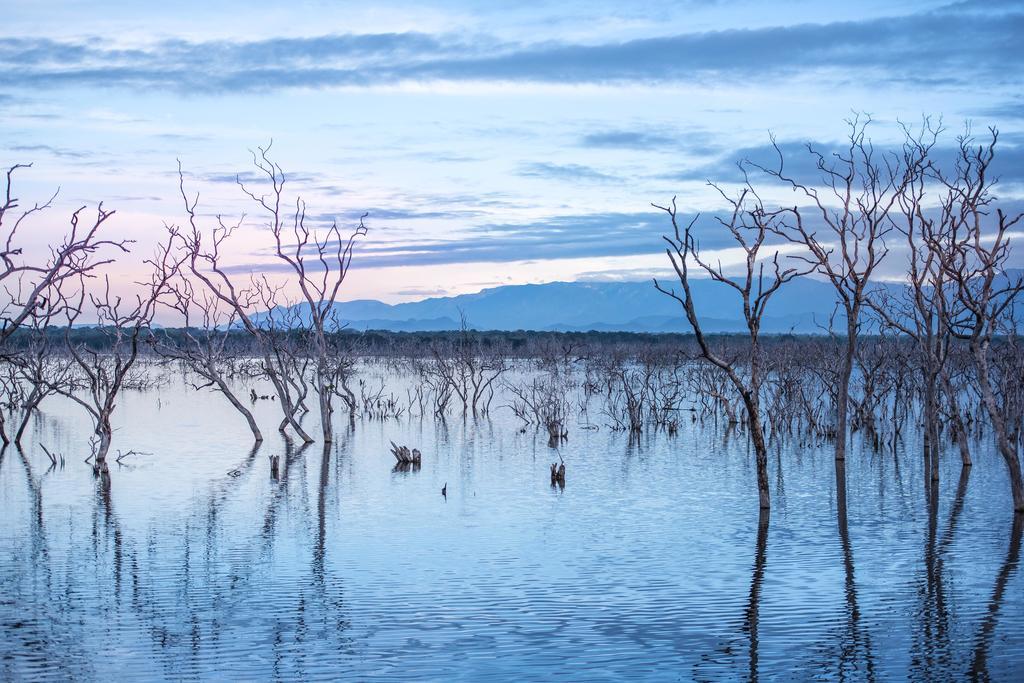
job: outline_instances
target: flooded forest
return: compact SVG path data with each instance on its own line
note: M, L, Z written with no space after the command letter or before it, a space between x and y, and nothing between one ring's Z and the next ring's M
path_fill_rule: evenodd
M646 198L663 219L665 275L650 283L676 302L691 334L475 330L470 319L451 331L410 333L351 330L337 310L362 241L373 238L373 211L351 226L314 222L267 147L253 153L255 179L237 183L281 271L241 273L230 265L240 222L204 205L185 168L178 168L179 216L168 218L158 245L144 253L116 233L113 211L99 204L74 211L61 242L36 258L18 240L50 205L18 198L19 165L8 170L0 219L5 300L0 333L0 679L196 679L589 680L648 679L1011 680L1024 668L1024 585L1019 568L1024 517L1024 352L1019 238L1024 222L997 194L998 131L957 137L954 156L934 152L945 131L924 121L893 151L873 148L864 119L854 119L838 153L805 150L811 172L790 168L780 148L777 165L741 162L743 182L717 185L719 212L686 212L673 198ZM774 296L798 278L817 278L834 288L836 309L817 334L761 334ZM713 333L690 283L709 278L732 295L746 329L732 334ZM148 274L127 295L105 273L109 263L134 258ZM724 235L741 258L727 267L700 245L706 235Z

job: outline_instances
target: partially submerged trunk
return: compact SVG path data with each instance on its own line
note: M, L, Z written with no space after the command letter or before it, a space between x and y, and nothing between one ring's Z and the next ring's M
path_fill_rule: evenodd
M317 371L317 387L321 419L322 431L325 443L329 444L333 442L333 434L332 417L333 409L331 397L331 388L327 381L327 370L325 360L319 359Z
M273 367L273 360L266 353L264 367L267 375L274 386L277 393L284 416L282 423L278 430L284 433L286 426L290 426L304 443L310 443L314 441L302 427L295 416L298 408L294 403L282 379Z
M978 374L978 383L982 399L995 433L997 447L1007 467L1014 509L1015 513L1024 513L1024 478L1015 444L1010 440L1005 420L1000 410L990 382L987 347L986 343L972 339L971 347L972 355Z
M228 400L237 411L241 413L246 420L254 438L255 443L260 444L263 440L263 436L252 413L237 397L220 375L219 373L212 373L212 376L219 390Z
M958 446L963 467L972 467L972 462L967 429L960 412L960 407L956 399L956 394L948 375L944 370L942 374L942 386L947 397L948 405L954 440Z
M770 510L770 493L767 466L768 459L766 443L760 415L759 399L751 394L744 391L743 399L748 415L748 425L751 441L755 452L757 483L760 510L765 511Z
M95 452L93 458L93 470L95 474L104 475L108 473L107 457L112 443L112 428L109 414L101 415L97 425L96 432L98 440Z
M18 429L15 435L14 442L19 445L26 429L31 416L38 406L43 398L41 390L34 386L25 404L23 416Z

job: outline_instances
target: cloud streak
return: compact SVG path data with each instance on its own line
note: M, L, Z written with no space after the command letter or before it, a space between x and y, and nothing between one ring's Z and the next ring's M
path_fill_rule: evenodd
M90 155L81 151L42 144L34 144L30 145L15 145L8 148L11 152L16 152L20 154L28 154L33 155L42 153L54 156L60 158L83 159L90 157Z
M740 163L747 169L754 184L773 181L758 170L758 166L770 169L777 168L781 160L787 175L802 182L815 184L824 176L817 166L817 157L809 152L808 145L824 156L827 164L834 163L834 153L849 157L849 151L836 143L779 141L777 151L770 144L735 149L710 162L696 165L668 175L668 179L686 181L698 181L707 180L717 183L742 182L744 178ZM1024 181L1024 146L1007 144L1001 141L997 146L991 169L993 175L1005 183ZM958 150L952 147L935 147L929 156L939 167L947 169L954 167ZM884 154L892 158L901 158L902 150L893 146L875 145L876 159L881 163ZM979 132L978 145L986 140L985 134Z
M518 174L523 177L533 177L575 182L609 182L615 180L615 177L601 172L588 166L577 164L558 164L546 162L527 163L520 167Z
M642 130L607 130L585 134L580 141L581 146L591 148L614 149L629 149L633 150L663 147L674 147L680 144L679 138L672 135Z
M513 44L482 36L469 40L462 37L416 33L353 34L254 41L205 41L167 40L129 49L109 47L98 39L76 41L35 38L0 38L0 86L21 88L73 86L154 89L170 88L189 92L268 91L296 87L366 86L414 81L482 81L592 84L690 82L731 78L768 78L833 69L839 79L850 69L875 82L967 84L981 82L1006 85L1019 82L1024 58L1018 39L1024 31L1024 10L1010 3L984 13L971 3L961 3L936 11L881 19L670 35L596 44L547 43ZM615 144L614 136L602 142Z
M639 212L603 213L556 216L525 223L491 223L473 227L457 238L442 240L413 240L397 242L375 243L371 237L359 243L352 267L365 269L405 266L428 266L473 263L496 263L660 254L665 246L661 237L670 227L664 214L656 210ZM700 224L696 232L702 249L717 249L736 246L730 235L717 224L709 213ZM287 267L271 260L232 267L235 273L285 271Z

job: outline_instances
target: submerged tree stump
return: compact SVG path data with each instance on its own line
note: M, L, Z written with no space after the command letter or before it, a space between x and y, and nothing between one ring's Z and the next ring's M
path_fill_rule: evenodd
M270 455L269 457L271 472L271 477L274 481L279 479L279 467L280 455Z
M565 478L566 470L564 462L560 463L551 463L551 485L553 486L557 485L563 489L565 485Z
M555 442L567 439L567 429L559 419L551 419L546 422L546 427L549 434L549 440Z

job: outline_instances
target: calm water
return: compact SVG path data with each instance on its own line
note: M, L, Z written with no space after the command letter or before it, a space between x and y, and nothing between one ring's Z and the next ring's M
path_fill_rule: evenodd
M115 448L144 451L113 465L110 496L101 495L86 464L88 429L79 408L53 399L36 422L24 455L8 448L0 461L0 679L167 679L614 680L856 679L962 679L974 673L997 680L1019 680L1024 673L1024 579L1018 565L1021 527L1013 527L1004 468L996 453L976 445L976 466L964 481L954 453L944 458L937 510L930 514L917 448L881 455L855 448L847 464L846 534L842 533L833 462L828 448L788 448L772 455L773 509L767 534L758 532L753 460L743 440L688 424L675 438L653 431L632 445L623 433L571 429L560 450L568 469L565 491L550 487L548 467L557 457L544 435L521 428L504 408L488 419L360 421L332 447L288 448L274 431L276 404L257 405L269 441L254 455L246 425L221 398L177 382L146 393L126 392L118 409ZM425 459L419 472L393 473L388 440L420 447ZM68 457L66 467L51 469L39 443ZM268 454L283 454L281 481L271 480Z

